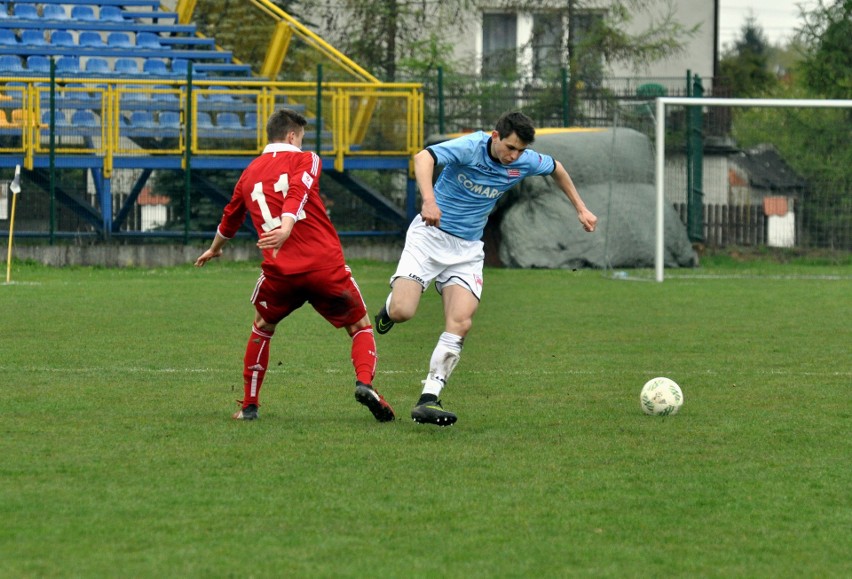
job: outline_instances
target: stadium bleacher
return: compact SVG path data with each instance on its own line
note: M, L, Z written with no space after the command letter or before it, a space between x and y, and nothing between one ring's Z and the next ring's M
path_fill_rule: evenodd
M47 132L49 107L54 107L57 136L103 136L105 119L117 119L117 138L141 139L148 144L182 136L186 127L187 86L177 81L185 80L189 66L203 84L193 87L192 137L204 139L207 150L214 141L241 139L255 141L258 134L258 114L263 107L257 94L250 91L234 92L233 79L253 78L251 66L234 62L230 51L218 50L214 39L197 35L195 25L178 25L176 13L160 11L159 0L40 0L0 4L0 76L11 73L28 82L0 81L1 112L0 129L20 131L28 114L43 139ZM58 83L51 90L48 80L52 62ZM117 98L108 97L109 91L116 91ZM222 84L209 84L220 79Z
M139 69L144 70L144 60L150 58L186 61L193 64L193 71L205 74L251 76L251 67L234 63L231 52L216 50L214 39L198 37L195 25L182 25L177 23L177 13L162 11L157 0L51 0L0 3L0 55L19 57L23 63L29 56L65 57L132 58L140 60ZM155 64L149 66L149 74L171 76L174 71ZM205 68L197 71L194 65L202 63ZM186 71L185 62L177 70ZM10 68L9 71L19 72L18 68Z

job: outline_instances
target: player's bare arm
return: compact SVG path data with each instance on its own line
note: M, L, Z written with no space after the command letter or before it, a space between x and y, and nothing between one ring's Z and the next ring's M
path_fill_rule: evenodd
M439 226L441 215L441 211L436 202L435 197L432 180L435 163L433 157L428 151L424 149L414 156L414 164L415 178L422 197L421 215L426 225L435 226Z
M222 248L228 240L217 232L210 246L202 255L198 257L195 263L195 267L202 267L209 261L222 255Z
M597 222L597 218L586 206L579 194L571 178L560 161L554 159L555 165L555 169L553 173L553 177L560 188L563 191L577 211L578 219L586 232L594 232Z

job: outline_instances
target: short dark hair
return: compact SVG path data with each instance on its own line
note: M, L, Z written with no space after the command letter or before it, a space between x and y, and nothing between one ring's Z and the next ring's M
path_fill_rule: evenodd
M298 113L290 109L283 108L276 111L269 117L266 127L267 135L269 142L280 142L284 141L289 133L307 125L307 121L305 117Z
M520 140L528 145L533 143L535 139L535 129L532 120L524 114L518 111L511 111L503 114L498 120L495 127L500 139L504 139L515 133Z

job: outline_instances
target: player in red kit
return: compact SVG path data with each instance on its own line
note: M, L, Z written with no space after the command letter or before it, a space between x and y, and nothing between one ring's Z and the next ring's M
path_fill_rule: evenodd
M302 115L285 108L272 114L267 123L268 146L243 172L226 207L211 246L194 263L198 267L221 255L224 244L236 234L248 212L259 236L257 245L263 252L262 271L251 297L256 313L244 360L244 397L233 419L252 420L258 417L259 395L269 361L269 344L278 323L307 302L336 328L345 328L352 339L351 357L356 376L355 399L369 409L377 420L382 422L395 420L393 409L372 386L377 360L375 339L367 310L359 289L346 265L338 235L328 216L319 192L319 180L323 165L318 155L300 150L307 122Z

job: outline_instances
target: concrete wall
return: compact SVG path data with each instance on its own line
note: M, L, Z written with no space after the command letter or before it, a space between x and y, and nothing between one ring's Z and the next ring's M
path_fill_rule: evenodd
M32 260L46 265L58 267L73 266L134 267L165 267L192 263L208 247L208 243L196 243L188 245L100 245L83 246L67 245L32 245L16 240L13 244L13 260ZM367 259L385 262L397 262L402 249L403 238L395 239L343 241L346 259ZM226 261L251 261L260 264L261 258L259 250L246 243L233 243L225 246L222 259ZM8 252L7 238L0 246L0 261L5 265Z

